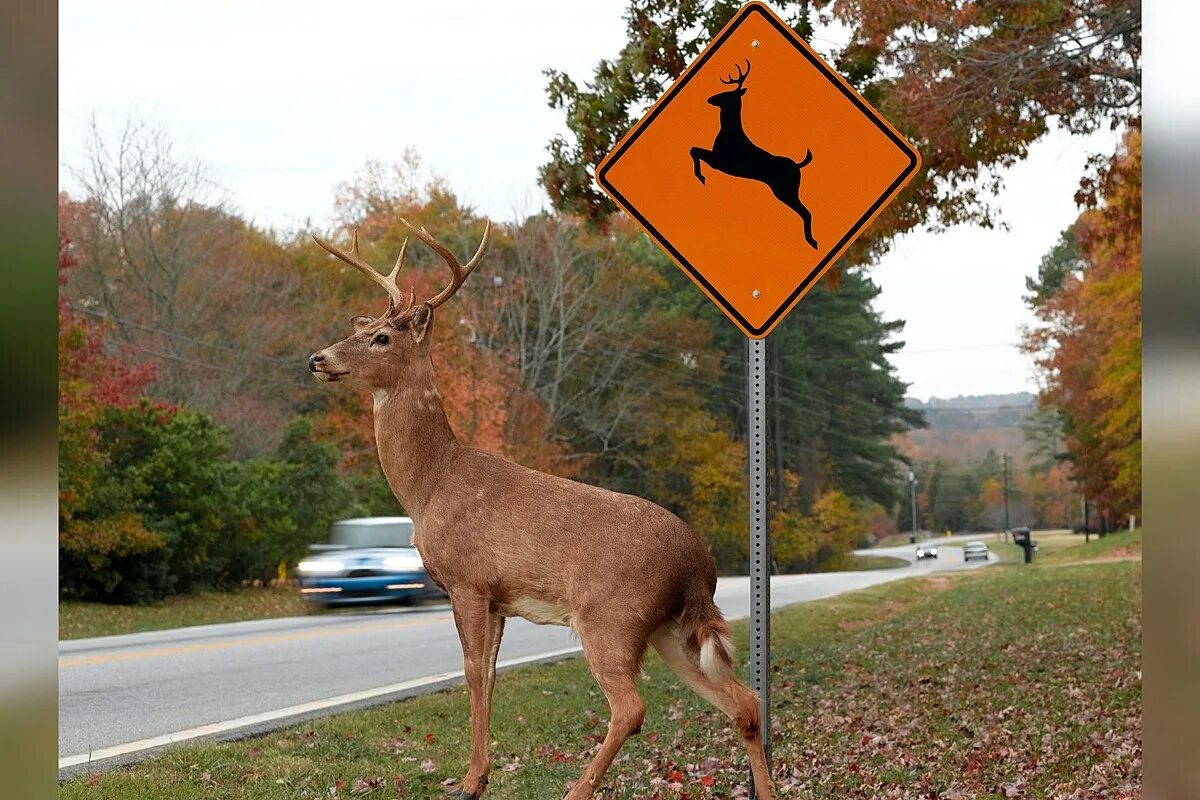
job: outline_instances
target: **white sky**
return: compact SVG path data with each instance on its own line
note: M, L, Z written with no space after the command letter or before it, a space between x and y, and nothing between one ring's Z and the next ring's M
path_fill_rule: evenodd
M536 177L552 135L564 130L560 113L547 107L542 70L553 67L585 79L600 59L615 57L624 42L623 0L523 0L455 2L276 2L110 0L106 2L60 1L60 159L65 169L81 163L90 117L115 126L131 114L165 128L185 151L205 161L243 215L265 225L290 229L330 219L334 186L356 174L368 158L395 162L408 146L465 201L495 219L511 219L547 203ZM919 232L903 237L873 273L884 289L878 306L886 317L907 319L906 349L894 359L911 395L921 397L1036 390L1028 359L1012 347L1029 316L1021 300L1025 276L1034 273L1040 258L1077 214L1072 198L1089 152L1111 152L1116 138L1106 132L1082 141L1055 134L1034 148L1029 159L1012 170L998 202L1011 231L958 228L942 234Z

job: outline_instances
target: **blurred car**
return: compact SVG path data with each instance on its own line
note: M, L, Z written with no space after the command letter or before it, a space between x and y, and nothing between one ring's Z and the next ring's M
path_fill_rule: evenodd
M989 550L985 542L973 541L966 543L963 547L963 558L965 562L978 559L986 562L989 557Z
M918 561L928 558L936 559L938 555L937 547L929 542L922 542L916 546L916 557Z
M329 543L310 546L312 554L298 565L301 594L307 599L326 606L354 604L375 604L397 602L411 602L445 595L430 578L412 541L414 526L410 517L371 517L342 520L332 524Z

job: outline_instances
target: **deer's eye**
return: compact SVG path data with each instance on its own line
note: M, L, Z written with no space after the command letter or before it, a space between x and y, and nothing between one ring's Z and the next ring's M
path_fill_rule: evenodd
M387 345L390 340L389 336L381 333L375 336L373 340L375 344L383 345Z

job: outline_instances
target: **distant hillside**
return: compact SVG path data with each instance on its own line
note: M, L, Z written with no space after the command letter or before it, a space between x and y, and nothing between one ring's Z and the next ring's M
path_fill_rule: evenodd
M911 408L932 409L986 409L1006 407L1025 408L1036 406L1036 396L1028 392L1018 392L1020 393L959 396L952 398L943 398L931 397L927 403L915 398L905 398L905 405Z
M984 457L990 449L1011 455L1016 466L1024 465L1027 453L1022 424L1036 408L1036 396L1026 391L1021 393L932 398L925 402L915 398L906 398L905 405L922 410L929 425L927 429L914 431L897 438L897 444L903 453L920 460L938 458L957 463L975 461Z

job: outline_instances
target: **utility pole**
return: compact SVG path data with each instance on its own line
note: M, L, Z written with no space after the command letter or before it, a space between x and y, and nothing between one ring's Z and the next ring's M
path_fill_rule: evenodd
M1083 495L1083 525L1085 536L1085 543L1090 542L1090 528L1088 500L1085 492Z
M917 482L914 472L910 471L909 476L911 500L912 524L912 532L910 536L910 543L916 543L917 539L917 515L915 489Z
M1008 469L1009 457L1007 453L1002 455L1003 472L1004 517L1005 542L1007 541L1010 528L1009 503L1009 486Z

